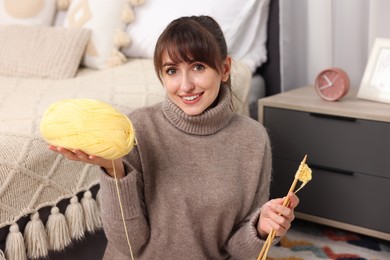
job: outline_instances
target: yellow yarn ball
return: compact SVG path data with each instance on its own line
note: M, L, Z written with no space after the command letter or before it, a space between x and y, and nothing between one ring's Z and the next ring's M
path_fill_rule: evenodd
M98 100L88 99L67 99L52 104L45 112L41 121L40 130L43 137L50 144L55 146L73 150L80 150L90 155L93 155L112 160L119 158L129 153L135 145L135 133L131 122L129 118L106 103Z

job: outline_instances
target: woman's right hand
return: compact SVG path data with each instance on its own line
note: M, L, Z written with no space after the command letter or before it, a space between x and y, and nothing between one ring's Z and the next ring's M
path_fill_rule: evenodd
M112 177L121 178L125 176L124 166L121 158L115 159L114 161L100 157L88 154L80 150L71 150L61 147L57 147L49 144L49 150L50 150L63 155L65 157L70 160L77 161L97 165L105 169L106 172ZM113 171L115 166L115 172Z

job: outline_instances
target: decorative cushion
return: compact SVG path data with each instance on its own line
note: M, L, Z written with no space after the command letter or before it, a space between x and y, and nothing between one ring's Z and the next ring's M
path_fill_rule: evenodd
M31 26L16 25L9 25L5 26L0 26L0 74L5 76L26 77L33 77L57 79L62 79L74 77L79 65L87 43L90 37L90 32L86 29L68 29L57 27Z
M102 69L124 63L127 58L118 50L122 47L128 46L130 42L130 38L124 31L128 23L132 22L134 18L132 7L132 3L128 0L110 0L108 3L107 0L72 0L65 18L64 27L83 28L87 28L91 30L91 38L88 44L82 63L87 67L98 69Z
M39 25L50 26L54 21L55 14L57 5L56 4L56 0L0 0L0 24L3 25L13 24L32 25Z
M266 41L269 4L270 0L244 0L240 1L234 0L202 0L194 1L172 0L167 1L149 0L143 6L134 9L137 19L128 26L126 30L129 35L132 39L132 43L128 47L123 50L127 57L152 58L154 52L155 44L159 35L171 21L181 16L200 15L210 15L219 23L225 35L229 50L234 59L238 59L248 66L253 73L266 59Z

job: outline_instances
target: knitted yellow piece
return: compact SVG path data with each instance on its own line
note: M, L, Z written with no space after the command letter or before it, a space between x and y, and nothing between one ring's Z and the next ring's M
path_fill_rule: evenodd
M90 99L67 99L55 103L49 106L43 116L40 127L41 134L48 143L52 145L73 150L81 150L89 155L93 155L112 160L119 158L129 153L135 145L135 133L131 122L129 118L106 103L101 101Z

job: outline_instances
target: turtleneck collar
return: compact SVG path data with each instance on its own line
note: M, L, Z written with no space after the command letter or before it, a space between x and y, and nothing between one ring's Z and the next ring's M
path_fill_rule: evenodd
M181 110L175 103L173 103L169 97L166 97L165 101L162 106L163 112L166 117L174 126L187 133L198 135L208 135L213 134L217 132L221 129L229 122L232 117L234 113L231 107L231 94L227 86L221 86L219 94L217 98L217 105L213 107L207 109L199 115L192 116L188 115Z

